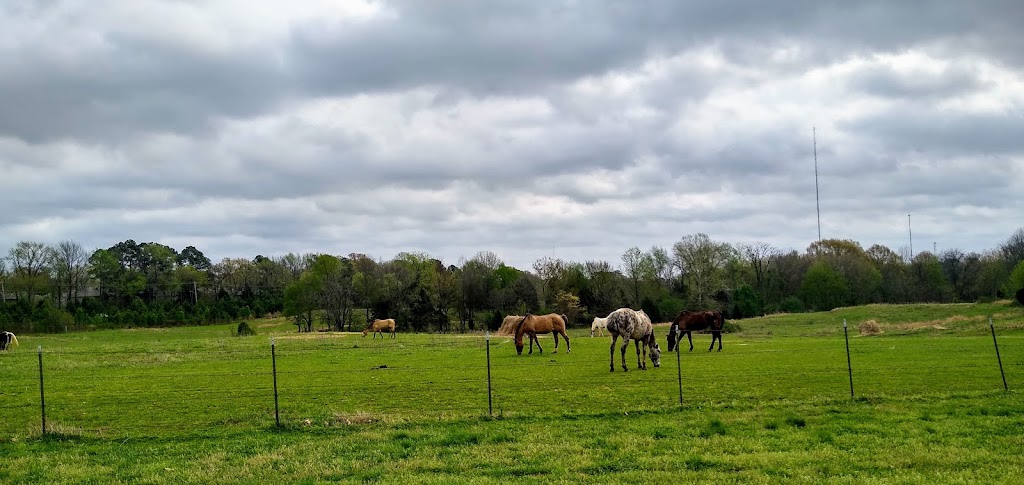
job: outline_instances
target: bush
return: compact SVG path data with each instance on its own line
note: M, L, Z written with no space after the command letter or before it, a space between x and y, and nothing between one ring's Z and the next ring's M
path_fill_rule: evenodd
M236 336L253 336L257 333L249 326L247 322L244 321L238 324Z
M732 322L726 321L723 326L723 333L737 333L742 331L742 327L738 324Z
M794 296L790 296L785 299L781 302L779 306L779 310L786 313L801 313L805 311L805 307L802 301L798 297Z

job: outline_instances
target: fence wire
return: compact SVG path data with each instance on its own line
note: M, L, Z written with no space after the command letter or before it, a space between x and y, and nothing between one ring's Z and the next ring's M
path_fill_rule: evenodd
M813 347L796 340L752 340L735 343L727 341L723 352L708 352L696 341L691 353L685 341L679 356L662 348L661 368L638 369L635 347L630 343L623 358L620 342L613 348L585 337L571 339L586 350L569 353L563 344L556 355L552 345L543 353L516 355L508 337L436 336L425 341L300 339L279 338L275 346L273 366L269 348L162 349L43 349L47 431L81 433L102 436L211 433L275 426L275 406L285 426L339 426L384 419L410 419L497 415L556 415L656 409L679 405L680 383L684 402L726 402L739 399L788 400L835 398L849 393L847 357L843 338L816 340ZM998 368L991 338L985 335L962 337L851 339L849 355L856 394L915 395L952 391L975 392L1001 388L1000 371L1021 375L1024 359L1015 349L1003 348L1003 369ZM35 353L0 354L0 403L5 415L0 424L0 437L13 436L33 428L38 431L41 418L39 364ZM956 371L962 388L950 390L943 377ZM962 357L953 365L946 356L955 351ZM471 359L451 357L466 352L478 356Z

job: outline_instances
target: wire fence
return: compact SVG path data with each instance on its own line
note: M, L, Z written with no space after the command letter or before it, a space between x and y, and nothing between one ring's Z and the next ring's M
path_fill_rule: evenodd
M110 436L219 434L274 427L339 427L357 423L427 419L458 419L483 416L558 416L630 412L681 406L726 407L753 402L793 402L879 396L883 397L989 393L1008 389L1024 364L1017 336L1001 352L994 325L991 336L892 337L868 339L801 338L726 341L725 351L662 352L661 366L639 371L634 343L626 347L623 373L621 343L610 349L607 338L574 337L572 354L564 344L558 351L516 356L508 337L432 336L413 341L321 339L311 341L282 338L265 346L187 350L184 344L160 351L137 349L44 349L0 355L0 410L0 438L53 433Z

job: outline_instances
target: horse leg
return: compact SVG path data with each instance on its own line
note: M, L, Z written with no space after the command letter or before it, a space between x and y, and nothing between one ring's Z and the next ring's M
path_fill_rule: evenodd
M612 341L610 347L610 372L614 372L615 367L614 366L614 358L616 343L618 336L613 334L612 337Z
M560 332L566 343L566 353L571 353L570 342L567 334L564 330L560 331Z
M554 337L555 346L554 351L551 353L557 353L558 349L559 338L558 335L557 331L552 331L553 339Z
M628 368L626 364L625 357L626 350L630 339L628 337L624 337L624 342L621 348L621 355L622 365L623 371L628 372Z
M716 333L715 331L713 337L717 337L719 344L718 351L722 351L722 338L721 331L717 331ZM713 345L714 341L714 339L712 343Z
M532 334L532 340L536 342L538 348L540 353L543 353L543 350L540 343L539 339L535 333L533 336Z
M641 345L639 340L634 340L635 347L638 361L638 369L646 370L646 366L644 361L641 357L641 351L640 347Z
M693 347L692 336L692 332L688 331L687 333L687 337L690 345L690 350L692 353Z

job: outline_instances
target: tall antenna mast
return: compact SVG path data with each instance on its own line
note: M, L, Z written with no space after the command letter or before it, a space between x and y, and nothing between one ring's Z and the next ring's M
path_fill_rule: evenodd
M909 240L910 256L910 260L913 261L913 254L912 237L911 220L911 216L912 215L908 214L908 232Z
M820 214L820 202L818 182L818 172L816 150L816 127L812 127L812 133L814 152L815 180L816 205L817 219L818 239L819 243L821 239Z

